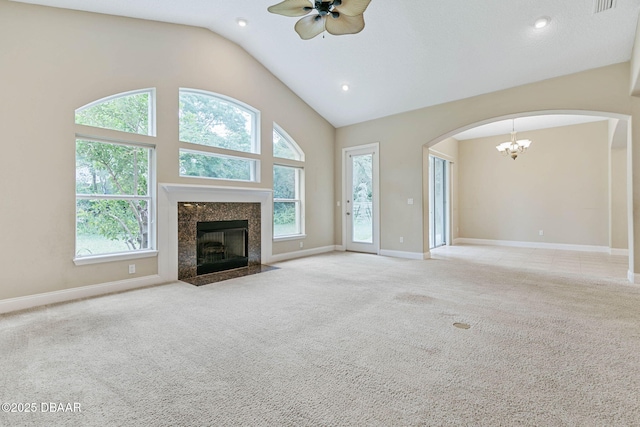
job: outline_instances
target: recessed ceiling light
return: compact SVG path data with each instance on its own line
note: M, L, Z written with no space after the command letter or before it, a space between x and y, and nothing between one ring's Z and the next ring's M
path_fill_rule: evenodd
M248 25L248 21L246 19L240 18L238 19L237 20L237 24L241 27L246 27Z
M344 92L349 91L350 88L348 84L343 84L341 87Z
M549 25L550 19L549 17L542 17L540 18L539 18L535 21L534 26L537 29L541 29Z

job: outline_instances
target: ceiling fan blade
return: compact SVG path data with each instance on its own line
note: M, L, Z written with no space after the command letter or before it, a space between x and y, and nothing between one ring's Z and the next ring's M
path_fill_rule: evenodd
M313 8L313 4L308 0L285 0L280 3L269 7L267 10L272 13L278 14L291 17L307 15Z
M324 31L325 27L326 17L322 17L316 14L302 18L298 21L295 26L295 30L303 40L307 40L312 38L318 35Z
M329 17L326 20L326 30L331 34L336 35L353 34L361 32L365 25L363 14L356 16L341 15L337 18Z
M355 16L363 14L369 4L371 0L342 0L342 4L334 9L344 15L351 16Z

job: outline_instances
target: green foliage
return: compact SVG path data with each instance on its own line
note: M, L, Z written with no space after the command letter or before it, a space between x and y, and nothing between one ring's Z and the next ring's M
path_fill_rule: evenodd
M181 141L244 152L253 152L252 142L253 124L251 113L234 104L209 95L182 91L180 95L179 126L179 137Z
M299 202L291 201L276 201L274 204L274 235L296 234L300 232L299 228ZM299 169L292 167L274 165L274 178L273 183L274 195L274 199L289 200L293 200L298 199L296 181L299 173Z
M77 207L77 229L79 234L97 234L112 240L124 242L130 250L148 248L148 206L146 201L132 200L94 199L91 195L147 196L148 190L149 149L137 147L91 141L78 140L76 144L76 194L89 196L85 198L78 198Z
M97 200L79 199L77 203L77 225L79 234L97 234L112 240L124 242L130 250L148 248L148 207L146 201L110 200Z
M130 250L148 248L149 208L146 201L131 199L99 199L89 197L95 195L131 196L144 196L148 195L149 149L117 144L78 140L76 144L76 193L87 197L79 197L77 201L77 235L98 235L114 241L123 242ZM150 94L146 92L118 97L80 110L76 112L76 123L91 126L144 135L150 135ZM79 251L87 251L95 254L96 248L78 248Z
M251 161L242 159L236 159L224 157L217 157L210 155L187 152L180 152L180 174L183 176L204 177L226 179L230 179L250 181L252 177L251 168Z
M274 202L274 224L281 225L291 224L293 225L297 224L296 202Z
M126 132L146 135L150 135L149 122L149 93L140 93L132 95L124 96L112 99L96 105L91 106L76 112L76 123L79 124L110 129Z
M78 140L76 144L76 193L81 194L108 194L131 195L147 195L147 181L149 166L148 149L130 146L90 141Z
M296 199L296 175L298 171L296 168L284 166L274 165L273 171L274 171L273 181L274 199Z

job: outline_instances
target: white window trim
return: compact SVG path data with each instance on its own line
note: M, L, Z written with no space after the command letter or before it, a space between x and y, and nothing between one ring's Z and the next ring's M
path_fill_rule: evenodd
M305 234L296 234L294 235L290 235L273 237L273 241L286 241L301 240L306 238L308 236Z
M75 265L85 265L118 261L127 260L157 257L159 251L155 250L137 250L139 251L124 252L78 257L74 258L73 261Z

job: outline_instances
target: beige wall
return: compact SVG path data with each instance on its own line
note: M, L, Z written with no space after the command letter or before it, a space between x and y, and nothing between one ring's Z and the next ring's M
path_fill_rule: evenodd
M533 140L531 148L514 160L499 155L495 148L499 143L509 140L510 135L506 135L459 141L460 187L460 237L496 240L603 246L609 246L608 120L598 122L518 133L518 138ZM545 235L538 235L541 229Z
M2 146L0 165L0 222L2 229L0 299L29 295L153 274L157 272L157 259L136 260L137 274L129 276L126 261L76 267L74 263L75 197L74 191L75 147L74 109L109 95L136 89L153 87L157 89L157 137L148 139L157 145L158 182L186 183L268 188L272 187L271 124L276 122L294 138L306 153L307 235L305 249L333 245L333 164L335 129L241 48L205 29L21 4L0 0L0 131ZM235 98L261 111L261 138L263 157L260 184L250 184L178 177L178 151L177 104L179 87L203 89ZM298 242L280 242L273 245L273 254L299 249Z

